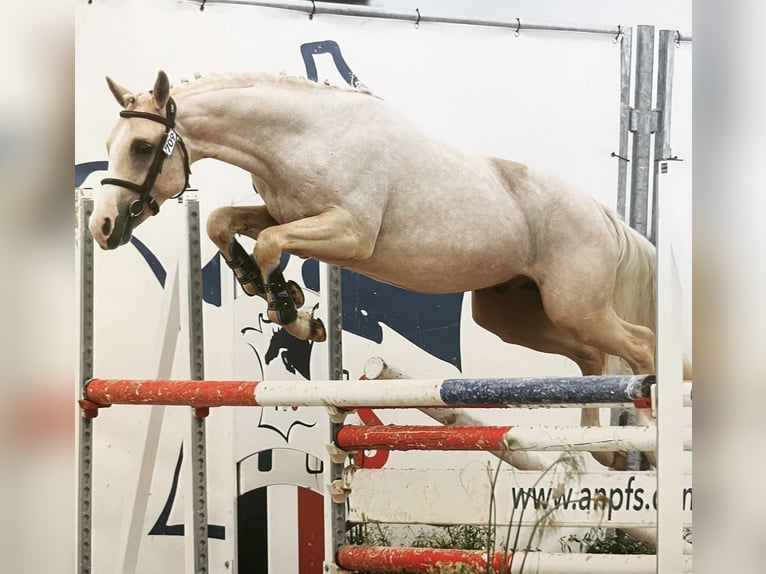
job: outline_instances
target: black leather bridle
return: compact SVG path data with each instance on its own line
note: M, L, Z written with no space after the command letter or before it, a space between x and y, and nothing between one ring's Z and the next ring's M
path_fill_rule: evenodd
M129 189L138 193L140 197L130 204L129 213L131 218L139 217L143 212L145 205L149 206L154 216L159 212L159 206L156 200L150 194L157 177L161 172L165 158L171 156L177 144L182 154L185 171L185 184L181 191L172 198L180 197L189 186L190 167L187 149L181 137L174 129L175 125L176 105L172 98L169 98L166 105L166 116L146 112L122 110L119 115L124 118L138 118L147 119L164 125L166 129L161 145L156 148L153 160L143 184L138 184L125 180L114 178L105 178L101 180L101 185L110 184L119 186Z

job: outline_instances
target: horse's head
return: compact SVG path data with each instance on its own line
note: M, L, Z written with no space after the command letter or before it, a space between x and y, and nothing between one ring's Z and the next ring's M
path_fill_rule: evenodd
M160 70L151 93L135 95L107 77L109 89L123 109L119 119L107 141L109 164L107 177L103 179L101 189L95 194L94 207L89 224L91 234L103 249L113 249L128 242L134 228L150 216L156 214L165 200L183 191L188 185L189 164L187 152L182 140L175 130L175 104L170 95L170 85L166 74Z

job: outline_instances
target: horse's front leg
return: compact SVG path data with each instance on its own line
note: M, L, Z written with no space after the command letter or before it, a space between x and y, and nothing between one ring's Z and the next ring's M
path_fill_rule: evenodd
M235 237L237 233L256 239L263 230L274 225L278 225L268 212L265 206L237 206L235 207L222 207L213 211L207 221L207 232L212 241L217 245L226 263L231 269L246 294L252 296L257 295L267 300L266 292L260 270L252 257L245 250ZM293 281L289 281L288 288L291 296L297 307L301 307L304 302L304 295L299 285Z
M373 233L368 230L344 208L332 207L321 214L281 225L266 228L259 234L254 251L256 263L261 270L269 304L268 318L282 325L288 332L300 340L325 341L326 333L323 323L311 313L297 310L279 266L283 251L303 257L335 261L367 259L373 251L375 238Z

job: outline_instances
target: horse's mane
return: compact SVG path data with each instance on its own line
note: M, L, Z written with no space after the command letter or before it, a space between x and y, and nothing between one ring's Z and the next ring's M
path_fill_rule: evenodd
M230 89L251 87L259 83L292 83L312 88L327 89L356 92L378 97L364 86L334 85L327 82L321 83L315 82L306 78L284 74L252 73L217 73L198 77L191 81L182 81L181 85L171 86L171 93L189 95L198 91L205 91L211 89Z

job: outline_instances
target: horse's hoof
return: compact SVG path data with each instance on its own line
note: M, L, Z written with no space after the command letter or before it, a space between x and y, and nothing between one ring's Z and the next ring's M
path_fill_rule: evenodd
M310 335L309 340L316 342L324 342L326 339L326 330L322 320L317 318L311 317Z
M612 462L610 466L613 470L622 471L627 470L628 466L628 453L623 451L613 452L613 458Z
M305 302L305 298L302 290L300 286L293 280L289 280L287 283L287 288L290 295L297 309L301 308Z

